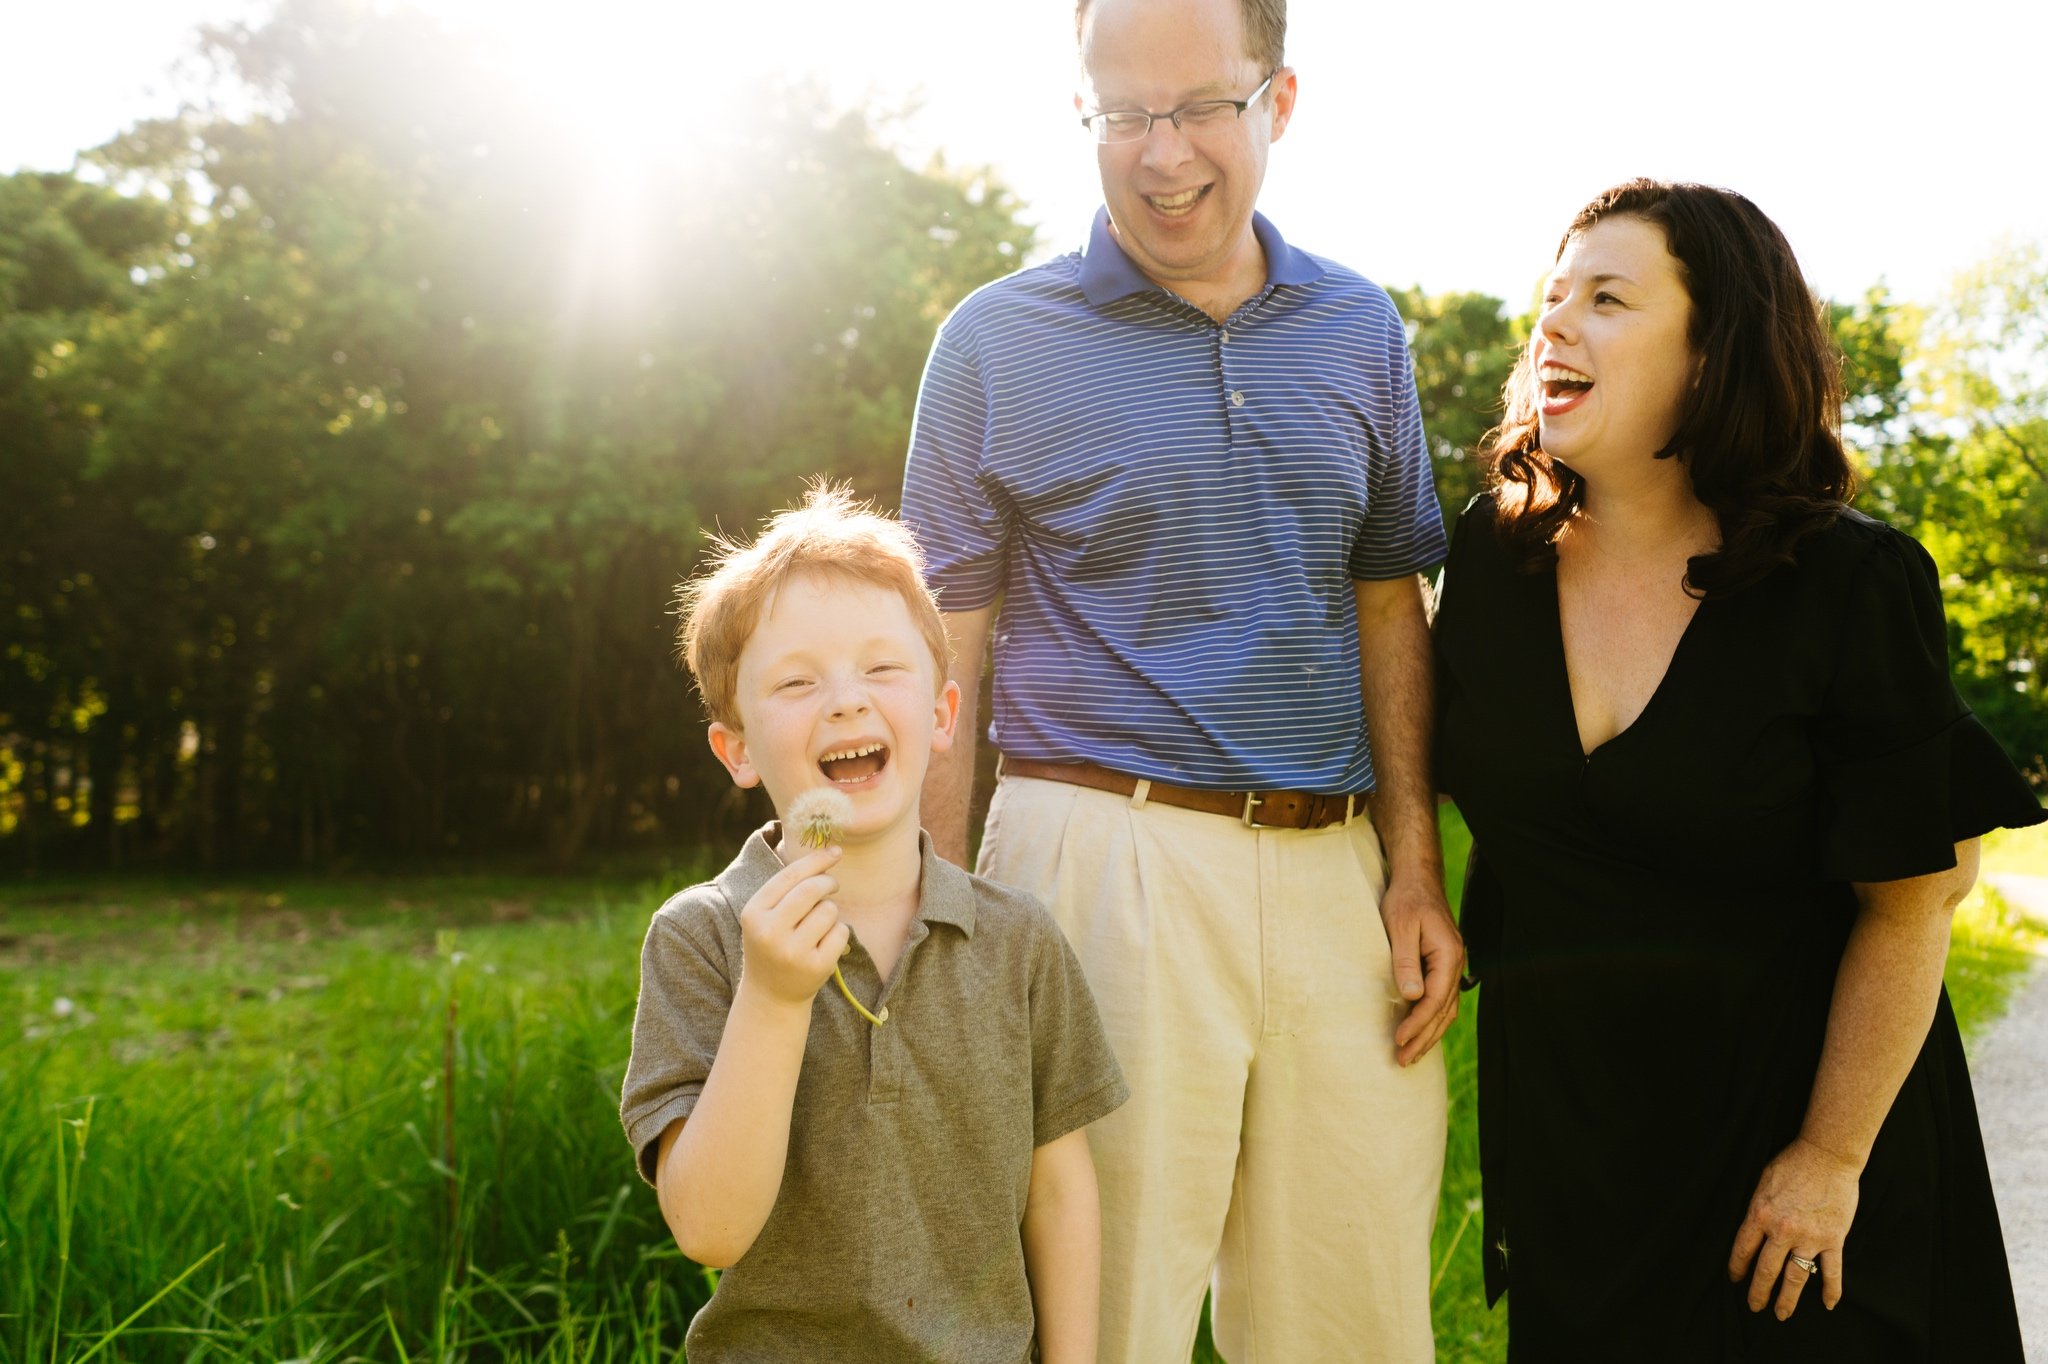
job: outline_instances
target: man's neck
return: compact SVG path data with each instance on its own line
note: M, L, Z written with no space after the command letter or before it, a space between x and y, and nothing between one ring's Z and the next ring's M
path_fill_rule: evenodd
M1133 259L1139 270L1156 285L1191 304L1219 323L1227 321L1242 305L1265 287L1269 271L1263 245L1247 223L1242 242L1225 261L1220 269L1197 276L1161 278ZM1121 239L1112 221L1110 231Z

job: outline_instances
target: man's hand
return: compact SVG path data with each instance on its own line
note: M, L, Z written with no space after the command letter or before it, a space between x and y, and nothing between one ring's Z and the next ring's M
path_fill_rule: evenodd
M1394 1033L1398 1062L1405 1067L1420 1059L1439 1041L1459 1013L1459 986L1465 962L1465 948L1439 883L1426 876L1391 880L1381 900L1380 910L1392 954L1393 977L1400 995L1414 1004Z
M744 965L740 989L757 991L765 1000L792 1006L807 1006L836 966L850 939L851 928L840 921L836 906L826 898L838 885L828 873L841 854L835 846L810 852L787 865L759 889L740 912L744 949Z
M1395 987L1413 1006L1394 1032L1398 1062L1407 1067L1427 1054L1458 1014L1458 989L1465 958L1463 943L1444 897L1435 794L1430 777L1430 740L1434 703L1429 636L1421 579L1409 575L1386 581L1353 581L1360 642L1361 696L1378 784L1370 803L1372 817L1392 870L1379 906L1392 953Z

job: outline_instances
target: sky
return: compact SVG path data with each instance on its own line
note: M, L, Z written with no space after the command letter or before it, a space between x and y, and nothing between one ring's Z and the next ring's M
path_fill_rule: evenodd
M1274 149L1261 206L1291 241L1391 285L1493 293L1518 311L1529 302L1574 211L1608 184L1636 175L1709 181L1745 192L1787 232L1816 290L1848 300L1882 277L1898 297L1932 302L1952 276L2008 239L2048 240L2048 117L2040 101L2040 56L2048 47L2048 3L1952 0L1937 5L1740 0L1681 8L1642 0L1534 4L1292 0L1287 51L1301 90L1294 124ZM887 135L918 165L935 152L955 166L989 166L1025 200L1046 254L1080 245L1099 197L1092 147L1076 122L1071 0L788 0L775 4L704 0L587 0L546 6L507 0L415 0L415 6L474 33L506 70L606 146L648 129L716 128L705 109L741 110L772 81L817 78L838 101L894 111ZM198 25L261 17L262 0L74 0L0 18L0 169L58 168L139 118L170 112L194 85L173 77Z

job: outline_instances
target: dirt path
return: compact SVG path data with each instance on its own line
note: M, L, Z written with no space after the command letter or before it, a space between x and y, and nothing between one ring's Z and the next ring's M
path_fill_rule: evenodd
M1990 1026L1973 1049L1971 1072L2014 1285L2017 1293L2027 1364L2048 1364L2048 957L2038 959L2016 994L2006 1015ZM2048 920L2048 877L2002 875L1986 877L2007 899L2037 919Z

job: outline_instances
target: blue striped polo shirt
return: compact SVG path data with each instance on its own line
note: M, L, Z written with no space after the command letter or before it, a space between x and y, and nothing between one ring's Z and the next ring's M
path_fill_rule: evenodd
M999 601L991 740L1008 755L1052 761L1090 760L1129 774L1205 789L1285 787L1335 793L1371 790L1372 770L1361 705L1353 579L1397 578L1440 562L1445 546L1402 322L1385 291L1353 271L1291 247L1261 214L1252 221L1268 263L1268 283L1222 324L1146 278L1120 249L1100 211L1087 248L991 283L967 298L940 328L918 400L901 507L929 559L929 579L945 611L970 611Z

